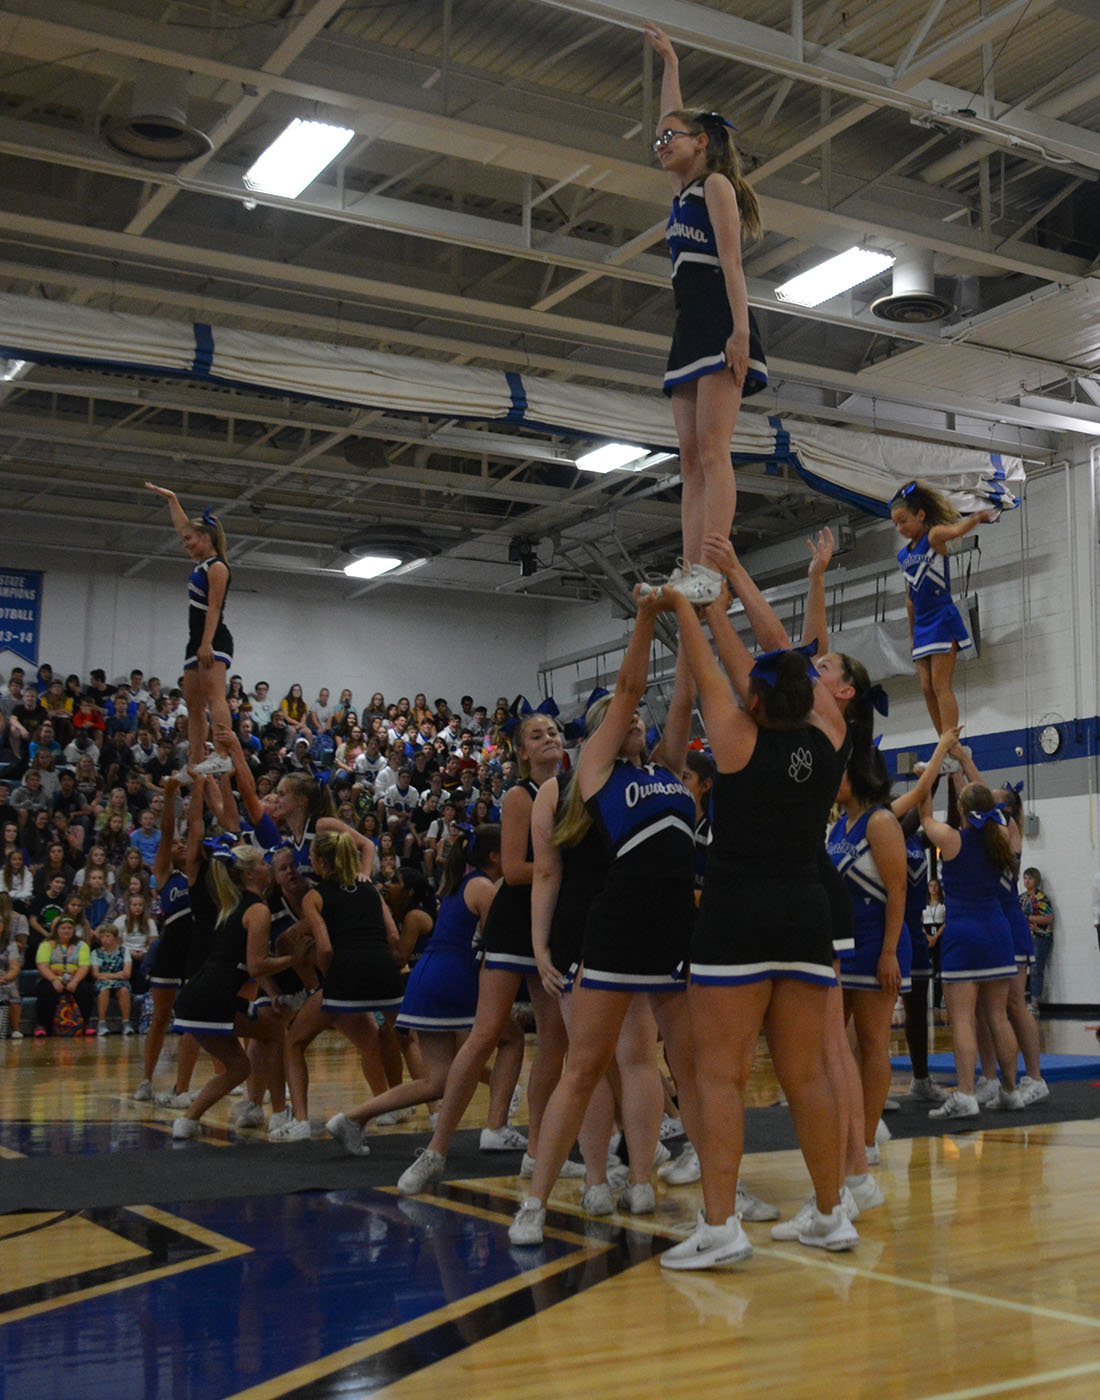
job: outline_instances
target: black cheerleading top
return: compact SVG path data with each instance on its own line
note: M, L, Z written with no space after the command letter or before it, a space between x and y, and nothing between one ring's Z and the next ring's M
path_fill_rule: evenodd
M721 268L715 235L705 201L704 178L696 179L682 189L674 198L665 233L671 261L674 290L678 290L692 281L694 271L700 268L712 270Z
M585 804L603 838L610 861L617 875L627 870L649 880L691 878L695 846L695 801L677 776L664 767L652 763L640 766L619 758L604 784Z
M358 883L348 887L326 879L317 889L322 905L322 914L333 950L334 961L342 953L357 945L378 943L389 949L381 897L372 884Z
M222 556L215 554L200 562L192 569L188 582L189 618L189 629L192 637L201 638L205 626L209 605L209 568L215 562L220 562L226 566L228 576L225 593L217 622L218 628L224 624L224 601L228 594L231 578L231 573L227 562Z

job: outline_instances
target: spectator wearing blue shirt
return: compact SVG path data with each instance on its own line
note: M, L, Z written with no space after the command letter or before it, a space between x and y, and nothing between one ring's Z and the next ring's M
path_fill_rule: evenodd
M156 817L151 809L147 808L140 813L139 824L131 834L130 844L138 849L141 855L143 864L150 869L153 868L162 835L156 825Z

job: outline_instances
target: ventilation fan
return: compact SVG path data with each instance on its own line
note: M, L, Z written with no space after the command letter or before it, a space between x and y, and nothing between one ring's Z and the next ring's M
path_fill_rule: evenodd
M187 118L187 91L189 75L183 71L142 62L135 73L132 108L130 117L111 119L103 129L104 139L117 150L145 161L175 163L191 160L212 150L214 145L205 133L190 125Z
M875 300L871 306L872 313L880 319L899 324L923 324L943 320L955 310L954 303L936 293L934 286L932 250L905 248L899 251L893 268L891 293Z

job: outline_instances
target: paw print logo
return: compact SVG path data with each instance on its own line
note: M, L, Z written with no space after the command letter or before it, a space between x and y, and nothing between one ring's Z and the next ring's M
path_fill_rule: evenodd
M806 781L812 776L813 762L812 751L801 747L793 751L788 771L790 777L797 783L802 783Z

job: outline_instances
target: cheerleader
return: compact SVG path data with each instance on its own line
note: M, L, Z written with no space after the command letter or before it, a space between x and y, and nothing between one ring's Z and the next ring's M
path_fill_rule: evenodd
M312 864L321 884L302 898L302 917L314 946L314 957L323 974L323 996L311 996L294 1019L286 1041L286 1059L294 1118L268 1135L273 1142L309 1139L307 1048L324 1029L335 1028L358 1050L364 1076L376 1095L389 1088L381 1057L375 1011L392 1016L401 1005L403 991L394 953L399 938L393 918L374 886L362 876L360 851L349 831L322 831L312 842Z
M539 786L557 772L562 756L562 737L552 716L534 711L521 718L514 738L522 779L505 794L501 813L503 882L494 901L483 934L484 951L475 1022L469 1036L453 1060L431 1142L398 1181L398 1190L407 1195L417 1194L441 1178L445 1167L445 1154L474 1093L483 1070L503 1034L519 987L526 980L536 1021L537 1050L528 1081L530 1129L520 1175L530 1176L537 1158L541 1116L564 1061L566 1038L560 1010L541 985L531 944L531 884L534 873L530 815ZM578 1175L584 1170L577 1163L565 1163L566 1153L562 1154L563 1171Z
M361 878L369 879L373 871L375 856L375 845L352 827L334 816L330 793L317 780L302 773L291 773L282 777L276 790L276 801L273 807L274 819L286 829L294 861L308 875L312 873L312 847L318 834L347 835L358 849Z
M608 1069L625 1025L628 1037L626 1058L620 1057L624 1130L630 1154L630 1179L618 1202L620 1210L650 1214L656 1206L649 1174L657 1147L663 1102L651 1028L654 1014L681 1094L682 1115L690 1132L694 1122L694 1077L683 973L693 918L694 802L679 778L688 739L691 693L686 661L678 657L675 688L664 737L651 756L646 753L646 731L637 709L646 687L649 651L657 612L666 606L659 591L643 595L638 589L638 620L601 722L580 753L573 780L573 807L562 826L587 812L599 830L610 860L607 881L587 912L581 950L581 972L571 993L572 1037L564 1073L547 1106L530 1195L522 1201L508 1233L513 1245L541 1244L548 1194L583 1121L587 1106Z
M475 828L461 827L442 874L438 915L427 946L411 972L396 1023L399 1030L417 1033L423 1070L418 1078L396 1085L347 1113L338 1113L326 1123L326 1129L352 1155L367 1155L364 1129L371 1120L441 1098L461 1039L473 1027L478 1000L477 931L486 921L501 871L500 827L485 825Z
M944 495L923 482L911 481L901 488L890 503L892 522L906 543L897 556L905 582L912 651L928 712L938 735L959 724L959 709L952 687L957 654L973 646L967 627L951 596L948 545L979 525L997 520L998 512L989 508L962 519ZM944 772L958 771L955 760L945 763Z
M248 1005L239 995L248 980L281 971L292 963L292 956L272 957L269 951L270 913L265 900L271 874L260 851L250 846L229 846L221 839L211 847L210 875L219 910L209 954L199 971L187 981L176 1000L175 1029L192 1034L199 1045L218 1062L222 1068L207 1082L184 1114L173 1122L172 1136L175 1140L198 1136L202 1114L249 1077L249 1061L240 1039L263 1033L248 1018Z
M1000 903L998 885L1003 874L1013 875L1016 864L1007 833L1006 820L986 785L970 782L958 796L961 827L957 830L933 817L930 794L920 806L924 834L940 850L942 879L949 913L941 940L943 984L951 1025L958 1087L928 1116L938 1118L974 1117L981 1111L974 1094L977 1053L977 1019L980 1010L989 1023L1002 1076L999 1101L1007 1107L1020 1107L1016 1078L1016 1046L1006 1014L1009 986L1016 973L1011 930Z
M835 985L829 902L817 875L821 831L840 780L847 737L845 722L828 690L814 686L812 667L803 653L777 650L752 660L719 602L706 613L728 675L719 667L692 608L682 595L673 594L684 648L698 689L717 768L712 843L698 921L692 938L689 998L699 1098L699 1132L691 1134L701 1161L704 1204L694 1234L662 1255L664 1268L703 1269L749 1257L753 1250L736 1213L736 1186L743 1149L744 1094L759 1033L767 1018L772 1059L789 1104L815 1191L815 1206L796 1238L803 1244L834 1251L852 1248L859 1239L840 1201L840 1129L835 1095L825 1067L827 989Z
M208 710L212 730L220 725L230 726L231 718L227 698L227 671L233 657L233 638L224 621L224 606L230 582L225 536L221 524L208 507L198 519L189 519L173 491L147 482L145 486L166 500L174 527L194 565L189 580L189 635L184 659L183 696L188 715L189 772L207 775L231 771L233 765L216 744L210 758L204 758L207 735L206 718Z
M683 486L682 507L683 567L670 581L696 603L712 602L720 592L720 577L703 563L703 534L729 535L737 499L730 444L742 399L767 387L767 369L755 321L749 309L741 257L742 232L755 239L761 232L758 200L742 174L739 156L731 136L732 124L717 113L685 112L680 89L677 57L671 41L656 25L646 23L645 36L663 61L660 117L653 148L675 194L666 233L672 263L676 322L663 388L671 400L677 430Z

